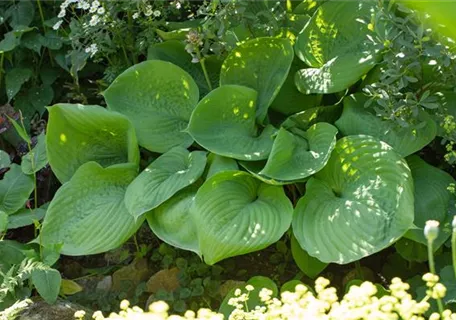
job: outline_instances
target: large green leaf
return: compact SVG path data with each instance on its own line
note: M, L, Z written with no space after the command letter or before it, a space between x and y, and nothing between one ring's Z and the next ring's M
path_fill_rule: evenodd
M375 65L380 47L373 40L374 33L368 28L375 10L376 2L362 1L330 1L322 4L314 14L297 39L295 46L295 52L299 58L311 67L297 72L295 80L298 90L306 94L315 93L332 93L344 90L355 83Z
M32 271L31 275L33 284L40 295L47 303L52 304L56 301L60 290L61 280L61 276L58 270L50 268L46 269L42 268L37 268Z
M229 158L217 155L218 154L211 153L208 157L207 166L206 168L207 172L205 172L205 178L207 179L219 172L234 170L238 170L239 168L236 160Z
M293 231L300 245L311 255L323 262L334 262L343 264L355 261L384 249L396 241L412 226L414 205L412 175L406 163L389 145L372 137L359 135L345 137L339 140L326 166L308 181L305 194L297 204L293 221Z
M199 248L205 262L211 265L226 258L244 254L263 249L280 239L290 226L293 212L292 204L283 191L282 187L272 186L262 183L247 173L239 171L225 171L212 176L201 186L196 195L191 211L197 229Z
M427 241L424 235L424 227L427 220L436 220L440 222L440 230L438 238L434 241L433 245L434 249L438 249L451 235L452 231L451 222L456 211L453 205L453 196L448 189L449 185L456 181L446 172L430 165L417 156L413 155L407 158L407 163L411 170L414 182L415 211L414 228L409 230L404 236L427 246Z
M432 141L435 137L437 133L437 128L435 123L425 111L420 112L417 119L419 122L416 126L402 127L390 120L383 120L376 115L372 109L363 107L368 98L364 94L358 93L345 98L344 101L344 108L340 119L335 123L343 135L366 134L377 138L387 143L395 149L398 153L404 157L409 155L421 149Z
M105 167L113 164L129 162L139 164L139 152L135 132L131 122L124 116L118 113L107 110L99 106L89 106L66 104L58 104L49 108L49 121L47 129L46 142L48 161L54 173L61 182L67 182L81 165L89 161L95 161Z
M10 157L8 153L2 150L0 150L0 169L3 169L9 167L11 163L11 161Z
M9 171L5 174L3 178L0 182L0 210L8 214L12 214L22 208L23 208L27 200L35 187L33 178L23 173L20 166L15 164L12 164Z
M259 174L269 177L275 180L287 181L300 180L309 177L323 168L326 164L336 143L336 139L337 129L330 124L322 122L314 125L306 131L302 130L297 127L287 130L283 128L280 129L276 138L270 155L265 166Z
M301 271L307 276L311 278L316 278L329 264L322 262L316 258L309 255L305 250L301 248L294 235L291 239L291 250L293 258L295 262Z
M183 130L187 127L191 114L199 99L199 91L197 85L190 75L179 67L169 62L157 60L150 60L133 66L121 73L104 93L108 108L126 115L132 122L136 130L140 145L151 151L163 153L176 146L189 147L194 140Z
M285 120L282 124L284 128L288 129L296 126L304 130L306 130L316 123L321 122L325 122L333 124L339 118L341 114L343 109L341 104L337 104L335 105L314 107L292 115Z
M273 127L269 125L260 133L258 127L255 122L255 114L257 98L257 91L243 86L231 85L224 85L214 90L202 99L195 109L191 117L188 130L197 143L212 152L220 155L237 159L250 161L266 159L271 151L273 142L272 135L275 131Z
M294 56L292 46L288 39L274 38L257 38L244 42L232 51L230 53L223 63L220 76L220 84L225 85L232 84L241 85L255 89L258 93L258 105L256 113L257 118L261 123L265 118L269 107L279 92L282 85L286 79Z
M182 41L174 40L170 40L160 43L153 43L148 49L148 60L162 60L170 62L180 67L192 76L199 88L201 98L211 91L204 74L201 64L192 62L192 57L185 49L185 45ZM204 62L212 89L218 87L219 83L220 71L222 62L214 55L205 58Z
M290 68L288 75L279 92L269 108L286 115L290 115L318 106L322 99L322 95L313 94L311 95L307 95L299 92L295 84L295 73L306 66L296 57Z
M33 149L28 153L22 157L21 167L23 172L26 174L33 174L45 167L47 163L46 143L45 136L44 132L37 137L37 143Z
M137 166L131 163L114 165L105 169L95 162L88 162L80 167L69 182L63 185L57 192L49 207L42 225L41 242L43 246L50 247L56 244L63 243L61 253L68 255L85 255L105 252L117 248L136 232L144 220L141 218L136 221L129 213L124 203L125 192L129 184L135 177L137 173Z
M198 189L194 184L180 191L171 198L150 212L146 214L147 221L152 231L163 241L175 247L186 250L192 251L200 255L197 232L196 226L190 213L190 209L193 203L196 193Z
M206 163L206 156L205 152L198 151L190 152L181 147L175 147L155 160L128 186L125 196L125 203L128 210L133 217L137 218L143 214L157 207L170 198L178 191L195 182L203 173Z
M21 209L13 214L9 216L8 225L8 229L13 229L20 228L25 226L32 225L35 221L39 221L44 218L47 208L39 207L41 208L31 209L27 208Z

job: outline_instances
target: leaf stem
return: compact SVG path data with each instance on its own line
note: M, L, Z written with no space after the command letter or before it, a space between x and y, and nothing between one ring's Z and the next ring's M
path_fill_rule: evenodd
M1 88L4 71L3 67L4 57L4 52L1 52L0 61L0 86Z
M453 266L455 277L456 279L456 228L453 228L452 236L451 240L452 250L452 256Z
M205 62L205 58L200 56L202 55L201 54L199 48L197 48L196 51L197 57L199 61L205 77L207 84L210 92L211 91L213 90L206 67Z
M362 269L361 265L359 261L360 260L356 261L355 262L356 273L360 280L364 281L365 279Z
M433 240L428 240L428 252L429 268L431 273L435 275L437 275L435 268L435 265L433 251ZM444 311L442 302L440 298L436 298L439 311L440 314L444 313L442 312Z

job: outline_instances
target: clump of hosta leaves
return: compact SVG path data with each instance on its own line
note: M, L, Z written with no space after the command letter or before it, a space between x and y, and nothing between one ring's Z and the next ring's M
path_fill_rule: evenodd
M419 301L414 300L408 291L411 286L397 278L392 279L388 295L380 296L375 285L367 281L358 286L354 284L340 300L334 287L329 287L330 281L321 277L316 280L314 291L301 284L297 285L294 292L285 291L281 293L280 298L273 298L273 291L265 288L259 291L258 297L252 297L256 289L251 285L246 285L244 290L238 289L228 303L235 307L228 318L232 320L243 319L339 319L343 320L354 319L425 319L425 314L430 308L430 300L445 297L446 289L439 281L438 276L429 273L422 276L428 289L424 298ZM206 309L201 309L196 313L189 310L182 316L168 314L169 306L164 302L156 302L150 305L149 312L145 312L139 307L130 307L128 301L122 301L120 306L122 310L118 313L111 313L107 319L100 312L96 312L92 317L97 320L108 319L217 319L225 319L222 314ZM456 314L448 309L439 314L433 312L428 319L443 319L447 320L456 319ZM254 308L247 309L247 301L254 298L259 299L259 304ZM74 316L78 319L84 319L85 313L79 310Z

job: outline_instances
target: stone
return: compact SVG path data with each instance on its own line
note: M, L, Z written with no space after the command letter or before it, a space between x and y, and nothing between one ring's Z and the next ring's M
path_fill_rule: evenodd
M133 261L130 265L123 267L115 272L112 276L112 290L116 292L123 292L128 294L126 295L133 295L138 285L142 282L147 280L151 275L151 273L148 267L147 259L142 258Z
M179 286L179 278L178 280L179 269L175 267L174 268L161 270L156 273L147 281L146 288L146 292L152 293L156 293L160 289L164 290L168 292L172 292L176 290Z
M111 276L104 276L102 280L97 283L96 289L99 290L105 291L109 291L111 290L113 285L113 281Z
M77 304L69 302L65 300L59 298L55 303L51 305L40 299L35 301L27 300L20 303L20 310L16 319L17 320L74 320L74 316L75 312L80 310L84 310L90 319L92 312L81 306ZM6 314L5 315L0 312L0 320L4 315L6 320L7 319L15 314L14 313ZM8 312L8 309L3 312Z

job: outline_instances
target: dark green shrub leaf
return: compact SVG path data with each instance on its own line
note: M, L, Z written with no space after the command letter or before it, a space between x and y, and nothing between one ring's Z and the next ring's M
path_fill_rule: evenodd
M301 247L311 255L323 262L334 262L343 264L358 260L386 248L402 236L413 225L413 212L414 204L412 175L405 161L387 144L369 136L347 136L339 140L326 166L307 182L306 193L299 201L296 207L293 222L293 232Z
M267 110L277 95L288 74L294 55L292 46L288 39L272 38L257 38L241 44L230 53L223 63L220 76L220 85L242 85L254 89L258 92L258 97L256 115L259 122L263 122L267 114Z
M0 169L8 168L10 166L11 162L10 157L8 153L2 150L0 150Z
M170 198L178 191L195 182L203 173L206 163L206 156L205 152L198 151L190 152L181 147L175 147L154 161L128 186L125 197L125 203L128 210L133 217L137 218L143 214L157 207Z
M306 94L315 93L332 93L344 90L355 83L375 65L380 47L373 40L374 33L370 31L368 26L371 22L372 11L378 3L374 2L339 1L328 1L319 6L309 22L297 38L295 49L297 56L312 68L303 69L297 72L295 80L298 90Z
M418 122L417 125L424 124L423 128L415 128L414 126L402 127L393 121L383 120L374 113L373 109L365 108L364 105L367 100L366 96L362 94L354 94L344 99L344 106L342 114L340 118L335 124L344 135L366 134L377 138L387 143L395 149L398 153L404 157L409 155L421 149L432 141L435 137L437 133L437 128L435 123L425 111L421 111L417 118Z
M139 164L139 152L135 132L131 122L124 116L118 113L110 111L98 106L89 106L66 104L58 104L49 108L49 119L46 138L47 155L50 166L57 177L62 183L67 182L81 165L89 161L95 161L105 167L113 164L129 162Z
M272 147L273 142L272 135L276 129L269 125L260 133L255 121L257 94L255 90L243 86L231 85L224 85L212 91L201 100L195 109L191 117L188 129L190 134L196 142L208 150L216 154L237 159L250 161L266 159Z
M140 218L135 222L134 218L129 214L124 202L125 192L129 183L136 177L138 167L134 164L120 164L105 168L94 162L88 162L80 167L69 182L63 185L57 192L49 207L42 225L41 242L43 246L48 247L56 244L63 243L61 253L67 255L85 255L105 252L116 248L122 244L136 232L144 220Z
M207 180L199 189L196 195L191 211L197 229L199 246L200 251L206 263L211 265L226 258L252 252L263 249L280 239L290 226L293 212L292 205L281 187L273 186L262 183L247 173L239 171L227 171L216 174Z
M5 212L1 211L0 212L0 235L5 232L8 228L9 221L8 217L10 217Z
M207 171L205 174L205 178L207 179L219 172L234 170L238 170L239 168L236 160L218 155L213 153L210 153L207 159Z
M12 214L22 208L23 208L31 193L34 189L34 182L32 177L27 175L23 173L20 166L15 164L12 164L9 171L5 174L3 179L0 182L0 211L3 211L8 214Z
M41 208L31 209L25 208L21 209L17 212L9 216L8 229L15 229L34 224L34 221L39 221L43 219L46 213L47 208L39 207Z
M6 73L5 77L5 81L6 91L8 97L8 101L12 100L20 90L23 84L29 80L33 73L31 69L27 68L18 68L13 69L7 73Z
M190 75L179 67L169 62L157 60L151 60L132 66L121 74L104 93L108 108L126 115L132 122L135 128L140 145L151 151L163 153L176 146L189 147L194 140L183 130L187 127L191 114L199 99L199 91L197 85Z

